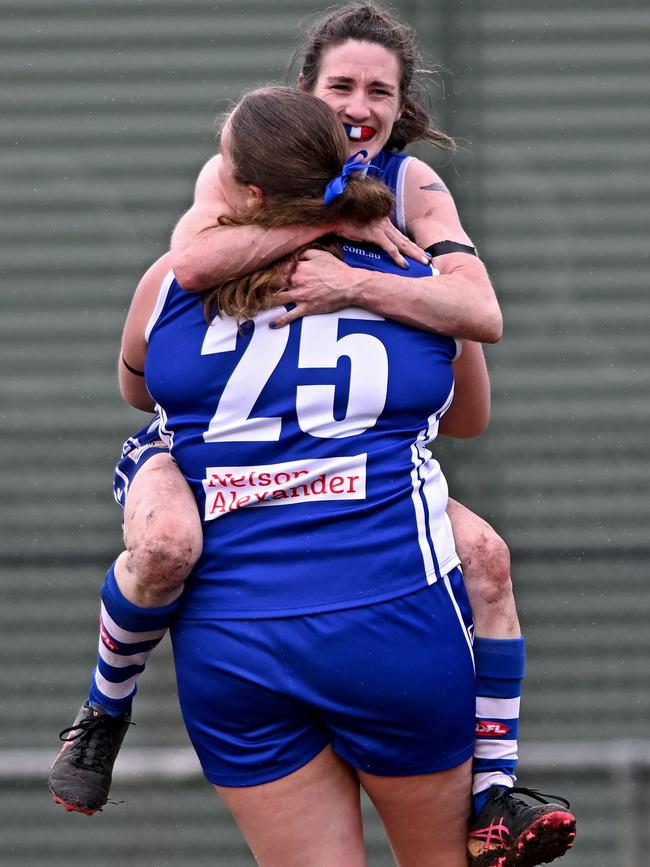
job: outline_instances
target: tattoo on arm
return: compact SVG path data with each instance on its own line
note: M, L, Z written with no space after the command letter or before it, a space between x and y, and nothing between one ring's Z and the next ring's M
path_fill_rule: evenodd
M433 182L429 184L420 187L421 190L428 191L438 191L442 192L449 193L449 191L443 183L439 182Z

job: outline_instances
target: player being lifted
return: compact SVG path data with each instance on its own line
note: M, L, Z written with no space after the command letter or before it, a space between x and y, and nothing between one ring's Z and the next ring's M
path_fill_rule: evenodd
M501 317L487 274L459 222L453 201L440 177L421 161L400 154L404 145L419 139L448 148L453 142L435 127L412 94L417 58L413 34L389 14L371 4L353 4L335 11L321 21L306 43L299 86L328 103L348 132L350 155L363 146L377 176L393 190L396 202L392 218L364 226L341 219L329 226L277 228L221 224L218 217L232 210L232 155L212 158L199 176L194 206L179 223L172 240L172 264L182 287L195 293L253 271L330 231L354 240L373 242L403 263L402 254L422 259L422 248L426 248L441 276L414 281L398 275L356 271L323 251L304 252L293 271L284 300L296 305L273 323L280 329L300 317L355 306L422 329L484 342L500 339ZM72 728L72 737L51 771L51 787L59 801L91 813L106 801L113 763L127 726L137 677L151 648L160 640L176 608L184 582L201 553L202 537L195 501L173 465L155 427L131 440L121 467L137 471L128 490L125 511L126 551L119 557L102 591L104 636L88 702ZM524 650L512 594L507 547L486 523L452 500L448 507L475 623L474 651L477 677L477 736L474 769L475 815L470 832L469 855L472 865L538 864L559 856L572 844L574 819L566 809L547 803L529 807L513 793L517 729ZM139 373L125 353L120 373L125 396L145 410L153 404L138 391ZM103 743L101 767L85 768L89 742ZM106 660L112 652L130 665L112 665ZM286 178L287 166L279 159L276 170ZM524 844L527 860L521 861L519 845ZM255 185L255 177L237 181ZM173 516L165 505L175 501Z

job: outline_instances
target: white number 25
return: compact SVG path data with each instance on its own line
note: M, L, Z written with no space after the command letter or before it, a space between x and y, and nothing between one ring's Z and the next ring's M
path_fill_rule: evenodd
M388 382L388 359L385 347L379 339L366 333L353 333L337 338L339 319L363 319L382 320L379 316L358 308L350 308L334 314L310 316L303 318L298 363L299 368L336 368L339 359L346 355L350 361L349 399L345 418L334 418L335 385L298 385L296 396L296 408L299 425L304 432L323 438L339 438L361 434L375 424L385 406ZM207 442L279 441L282 422L282 417L252 417L251 413L261 393L283 356L289 339L290 328L270 329L269 324L279 315L277 308L258 315L250 343L226 384L204 437ZM217 317L208 328L201 350L202 356L236 349L237 327L233 319Z

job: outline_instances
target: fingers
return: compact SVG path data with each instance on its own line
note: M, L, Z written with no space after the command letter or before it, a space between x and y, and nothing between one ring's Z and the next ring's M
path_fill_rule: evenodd
M281 328L306 315L308 309L306 304L297 304L292 310L288 311L269 324L269 327L273 329Z
M408 263L401 254L398 246L391 241L386 235L382 235L377 237L374 243L386 252L393 260L397 265L404 269L408 269Z
M397 246L402 254L422 263L423 264L430 264L432 258L416 244L409 239L402 235L401 238L401 242L397 242Z
M331 256L331 254L323 250L313 249L308 249L302 252L298 258L298 261L309 261L316 258L326 256Z
M432 258L426 253L413 241L391 225L390 230L386 232L386 236L390 238L396 249L402 254L425 264L429 264Z
M387 217L364 225L345 223L337 227L337 232L350 240L363 241L375 244L387 253L396 264L403 268L407 268L408 264L403 256L407 256L424 264L429 264L431 259L419 246L397 229Z

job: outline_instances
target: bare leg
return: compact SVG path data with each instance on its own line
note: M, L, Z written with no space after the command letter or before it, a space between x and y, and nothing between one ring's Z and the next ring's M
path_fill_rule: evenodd
M456 768L437 773L406 777L382 777L359 772L361 782L374 804L382 820L398 867L466 867L466 843L468 822L471 806L471 761Z
M269 783L241 788L215 787L236 820L255 858L260 867L365 867L366 862L363 837L358 778L353 770L327 747L309 763L293 773Z
M521 632L513 592L510 570L510 554L506 544L487 522L455 500L449 498L447 512L451 521L457 550L462 564L466 588L474 619L476 636L500 639L520 638Z
M129 490L124 516L124 533L126 549L119 557L115 566L115 575L120 590L129 601L141 607L158 607L168 605L181 595L184 583L201 553L203 541L201 523L194 496L177 466L167 454L155 454L137 473Z
M70 730L74 736L66 740L50 771L49 786L54 800L69 810L91 814L102 808L106 802L111 784L113 765L129 725L131 705L137 676L143 670L147 657L165 633L171 616L169 608L182 593L184 582L201 553L202 543L201 525L194 497L179 470L167 454L155 454L141 467L130 488L125 511L125 539L127 550L122 553L109 573L102 589L103 613L100 632L98 664L93 673L90 693Z

